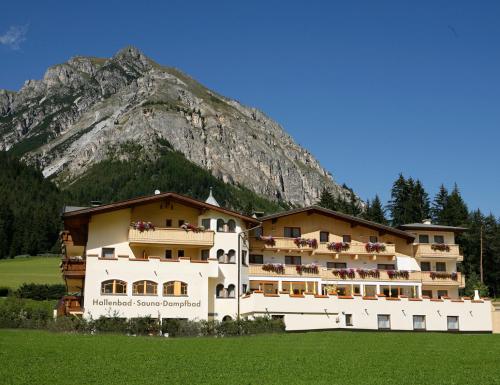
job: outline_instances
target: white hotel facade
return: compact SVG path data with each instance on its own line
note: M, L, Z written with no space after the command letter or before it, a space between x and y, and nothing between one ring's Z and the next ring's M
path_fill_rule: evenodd
M220 207L212 195L204 202L173 193L163 193L89 208L68 208L63 215L65 229L61 235L63 247L62 271L70 295L64 296L57 314L88 317L115 316L128 318L148 316L160 319L224 320L245 317L266 316L283 318L287 330L344 329L371 329L486 332L494 330L491 302L486 299L459 297L459 288L464 287L464 277L457 270L457 263L463 259L454 240L455 234L466 229L425 224L409 224L397 229L314 206L257 218L247 216Z

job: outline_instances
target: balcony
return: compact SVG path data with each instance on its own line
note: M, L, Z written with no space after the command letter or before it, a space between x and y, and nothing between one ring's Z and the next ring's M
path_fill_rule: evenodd
M85 273L86 265L85 260L81 259L63 259L60 266L62 274L63 274L64 278L85 278Z
M465 287L465 280L463 275L459 272L453 273L455 272L429 272L423 271L425 272L421 272L422 278L422 285L433 285L440 286L444 285L449 286L454 286Z
M278 252L308 252L314 254L339 255L346 255L395 256L395 244L384 244L384 250L374 251L367 251L365 243L350 243L348 249L336 251L328 249L327 243L318 243L316 247L313 247L308 245L300 246L296 244L294 238L278 237L273 237L272 240L264 240L257 238L252 238L251 243L251 249L262 250L266 250Z
M267 270L266 265L249 265L248 276L271 277L311 277L320 278L324 280L355 281L382 281L393 282L402 281L406 282L410 281L417 282L421 282L421 272L392 272L384 270L343 269L334 269L318 266L316 272L313 272L313 269L308 269L303 267L299 273L297 266L291 265L281 265L277 264L278 269L272 270Z
M445 244L438 246L431 244L414 244L414 252L415 258L438 258L440 259L447 258L459 261L463 261L463 256L460 252L459 246L455 244Z
M83 309L82 305L83 301L82 297L78 296L73 296L67 295L63 296L57 305L56 309L57 311L57 316L65 316L74 315L79 316L83 315Z
M142 231L131 228L130 227L128 237L129 243L134 244L145 244L168 245L197 246L207 246L212 247L214 243L214 231L202 231L198 232L176 228L158 228Z

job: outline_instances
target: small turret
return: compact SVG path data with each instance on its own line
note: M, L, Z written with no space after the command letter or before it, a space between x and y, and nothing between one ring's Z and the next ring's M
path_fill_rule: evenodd
M204 201L207 203L215 206L220 207L219 203L216 200L213 195L212 191L212 187L210 187L210 190L208 198Z

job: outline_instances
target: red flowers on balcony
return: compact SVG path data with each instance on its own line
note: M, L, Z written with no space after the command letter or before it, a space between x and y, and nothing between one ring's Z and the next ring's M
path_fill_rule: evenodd
M436 243L431 245L431 249L435 251L442 251L449 252L450 250L450 246L446 244L445 244Z
M357 269L357 272L361 278L365 278L369 277L374 278L380 278L380 273L378 269Z
M284 274L285 270L285 266L282 264L263 264L262 266L262 270L267 271L273 272L279 274Z
M294 239L294 242L297 247L305 247L307 246L313 248L317 248L318 244L317 240L315 239L309 239L297 237L297 238Z
M450 272L452 273L446 272L436 272L432 271L431 273L430 271L430 278L434 280L435 279L448 279L457 280L458 278L458 274L455 272Z
M275 246L276 242L274 238L271 236L260 236L258 239L261 241L263 241L265 245L271 246Z
M409 271L405 270L387 270L387 274L390 279L396 279L400 278L401 279L409 279Z
M154 231L155 230L155 226L150 222L145 222L141 220L134 222L131 223L131 227L136 230L138 230L141 232L152 230Z
M338 276L343 279L350 278L350 279L354 279L356 270L354 269L333 269L332 272L334 275Z
M374 252L378 253L383 252L386 250L386 245L382 243L374 242L376 243L369 242L367 244L366 242L365 248L367 252Z
M332 242L327 244L327 249L333 251L338 252L345 251L349 250L350 246L350 243L346 242Z
M313 274L319 274L319 269L318 265L314 264L300 265L296 265L296 270L298 274L306 273Z

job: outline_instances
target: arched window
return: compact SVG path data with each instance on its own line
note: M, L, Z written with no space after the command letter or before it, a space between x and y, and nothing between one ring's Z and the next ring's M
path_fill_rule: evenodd
M187 283L179 281L170 281L163 284L163 295L166 296L183 296L187 295L187 287L188 287Z
M224 220L219 218L218 220L217 218L217 232L223 232L225 231L224 224L225 226Z
M140 280L142 281L137 281L133 283L133 287L132 292L133 295L157 295L157 283L152 281L146 280Z
M225 298L226 296L226 292L223 284L218 284L216 287L216 297L219 298Z
M235 232L236 230L236 222L232 219L230 219L227 223L228 227L228 231L231 232Z
M231 284L230 284L227 289L227 297L231 298L235 298L235 285Z
M101 294L126 294L127 287L127 283L125 281L117 280L106 280L108 281L103 281L101 284Z
M220 249L218 250L217 251L217 258L220 263L224 263L225 261L225 257L224 250Z
M236 254L235 250L231 249L228 253L228 263L236 263Z
M222 320L223 322L232 321L232 317L228 315L227 315L225 316L224 316Z

